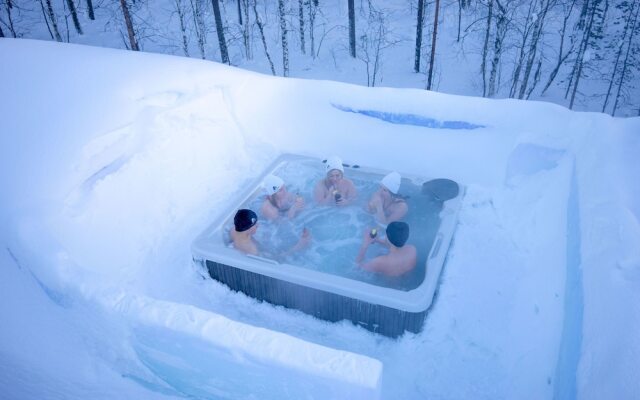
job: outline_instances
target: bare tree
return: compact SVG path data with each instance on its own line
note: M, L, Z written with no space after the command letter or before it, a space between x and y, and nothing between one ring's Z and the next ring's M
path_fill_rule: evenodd
M633 38L635 34L639 27L638 24L638 16L640 11L640 7L636 7L635 15L632 19L629 37L627 43L627 49L623 63L623 66L620 77L617 91L616 98L612 111L612 116L616 116L615 115L621 95L621 91L625 82L626 78L626 74L630 65L630 55L632 55L632 49L634 46ZM636 42L635 44L635 51L633 53L637 53L638 47Z
M202 59L206 59L206 39L207 33L204 15L204 7L203 0L190 0L191 13L193 18L193 24L200 56Z
M310 48L310 52L313 58L315 58L315 21L317 10L318 4L318 0L308 0L309 6L309 28Z
M57 42L62 42L62 38L59 31L57 23L57 18L54 11L50 0L46 0L46 8L45 21L48 19L51 23L52 32L52 36ZM41 0L41 5L43 1Z
M174 0L174 6L176 10L178 16L180 28L182 42L182 46L183 52L186 57L189 57L188 42L187 34L186 15L186 8L184 4L184 0Z
M574 44L572 37L570 39L570 43L566 53L564 51L564 46L566 30L568 25L568 21L572 14L577 0L572 0L568 6L562 1L563 11L563 23L560 32L560 41L557 60L555 65L551 72L547 82L541 93L544 94L556 77L561 67L572 53Z
M122 8L123 15L127 29L130 47L131 50L135 51L139 51L139 47L136 39L133 24L129 10L126 0L120 0L121 10Z
M387 27L385 16L389 13L385 10L378 10L371 4L370 4L366 27L359 38L359 44L357 54L357 58L361 60L365 64L367 76L367 86L375 86L379 78L383 57L383 50L397 43L389 38L390 33Z
M265 36L263 23L261 21L258 13L256 4L256 0L253 0L253 4L252 2L256 22L261 38L266 57L267 57L273 75L276 75L274 64L269 53Z
M429 67L427 85L427 90L431 90L432 86L432 79L436 47L436 42L438 22L439 8L439 0L436 0L435 7L434 25L433 29L432 40L432 44Z
M572 72L568 88L570 89L573 82L573 88L571 91L571 96L569 108L572 109L579 84L582 77L584 66L587 61L587 50L592 44L592 39L598 35L598 31L602 28L602 23L608 7L608 0L604 0L604 9L600 8L602 0L586 0L587 6L587 20L582 39ZM568 95L569 90L567 90Z
M530 34L533 28L532 18L531 18L534 8L538 1L534 2L530 2L524 24L522 28L520 33L521 35L520 40L518 60L515 67L513 75L512 82L510 90L509 97L515 97L515 94L522 70L526 53L526 44L528 40Z
M278 13L280 24L282 52L283 66L283 76L289 76L289 56L288 49L287 32L288 32L287 28L285 11L284 0L278 0Z
M489 0L488 9L487 21L484 40L483 48L482 52L481 75L482 73L483 91L482 96L485 97L486 95L486 61L488 54L488 46L490 35L492 23L493 9L493 4L494 0Z
M242 29L243 42L245 50L245 56L247 60L251 60L253 58L251 40L252 25L250 22L249 12L251 0L242 0L243 4L244 19L245 23L243 24Z
M68 6L71 14L74 25L75 28L78 34L82 35L83 33L79 20L75 5L73 0L66 0Z
M528 54L528 59L519 92L518 98L522 100L527 90L529 80L537 53L538 48L538 44L541 38L546 16L550 6L550 0L541 0L542 9L535 22L533 30L533 35L530 42ZM534 84L529 92L530 93L536 85ZM533 81L537 84L537 79Z
M424 0L418 0L416 31L415 58L414 67L414 72L420 72L420 64L422 44L422 33L424 21Z
M241 0L237 0L237 6L238 20L240 25L243 25L242 13Z
M507 11L502 5L499 0L495 0L498 11L496 17L496 30L494 40L493 56L491 64L491 68L487 93L487 97L492 97L496 94L497 78L499 64L503 49L502 45L506 34L507 26Z
M87 5L88 15L90 20L95 20L94 8L93 5L92 0L86 0Z
M634 26L633 26L635 3L622 2L616 5L616 8L618 8L626 18L624 18L624 24L621 36L613 35L612 42L614 48L617 44L617 49L613 68L612 69L608 87L604 102L603 103L602 112L605 112L612 90L616 76L620 70L619 66L625 45L627 48L627 54L631 44L627 44L627 35L633 35Z
M223 63L230 64L225 36L224 35L224 29L220 9L219 0L212 0L216 30L221 54L221 58Z
M348 9L349 29L349 33L350 53L351 57L356 58L356 47L355 24L355 9L354 0L348 0Z
M5 0L3 1L7 15L7 22L0 20L0 22L4 23L5 25L9 30L13 38L17 38L17 35L16 30L14 25L12 12L13 6L11 0ZM4 37L4 32L2 34Z
M299 18L299 23L300 45L302 54L306 54L305 45L305 28L304 5L303 0L298 0Z

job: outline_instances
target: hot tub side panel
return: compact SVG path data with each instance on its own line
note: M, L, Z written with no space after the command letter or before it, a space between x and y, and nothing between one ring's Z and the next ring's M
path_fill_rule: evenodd
M421 332L427 310L415 313L403 311L388 307L285 281L206 259L206 267L211 278L224 283L233 290L244 293L249 296L277 305L299 310L318 318L334 322L346 319L371 331L395 338L407 331L416 333Z

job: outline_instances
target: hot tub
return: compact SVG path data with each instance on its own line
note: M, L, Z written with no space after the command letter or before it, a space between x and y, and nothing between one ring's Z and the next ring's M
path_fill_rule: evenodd
M297 180L296 175L305 175L305 181L315 181L324 176L324 166L321 160L286 153L272 163L256 181L233 202L237 206L225 212L194 240L192 247L193 259L205 268L210 277L225 284L233 290L242 292L257 299L299 310L324 320L335 321L346 319L369 330L391 337L397 337L407 331L420 333L427 312L432 304L448 249L457 223L457 217L464 191L454 181L443 179L431 180L404 174L400 192L409 195L409 212L406 219L412 229L409 241L418 248L418 264L415 270L401 278L388 278L361 270L355 264L355 246L359 246L362 230L354 223L370 224L362 208L370 192L377 188L381 177L388 172L373 168L345 164L345 177L353 180L359 191L359 203L345 211L330 207L319 208L313 204L307 183L301 183L297 189L304 191L308 212L297 217L303 226L308 226L316 242L306 255L278 261L270 258L242 254L229 245L228 233L235 213L239 208L257 209L263 195L261 183L266 175L272 173L283 177L289 191L293 190L291 183ZM344 245L337 249L327 247L332 237L324 237L329 229L324 225L333 223L330 216L336 214L336 221L350 221L335 229L340 235L354 236L340 239ZM335 258L334 254L343 254L343 260ZM323 259L316 258L318 254L323 255ZM341 212L348 213L343 219Z

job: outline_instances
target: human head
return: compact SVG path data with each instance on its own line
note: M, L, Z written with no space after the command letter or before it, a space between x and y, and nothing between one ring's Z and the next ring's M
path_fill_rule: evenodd
M237 232L243 232L248 230L252 228L256 224L258 219L256 213L249 209L241 209L236 212L234 219L234 227Z
M341 172L342 173L344 173L344 168L342 162L340 158L336 156L332 156L327 159L326 164L326 172L327 174L333 170L337 170Z
M342 160L336 156L332 156L327 159L326 164L326 175L329 180L335 183L343 177L344 172L344 168L342 164Z
M263 187L267 194L271 196L279 191L284 185L284 181L280 177L270 174L264 178L263 183Z
M409 227L407 223L399 221L394 221L389 224L386 229L386 234L389 242L396 247L402 247L406 242L409 236Z
M394 171L390 173L383 177L381 181L381 185L383 186L393 194L397 195L400 187L401 181L401 177L399 173Z

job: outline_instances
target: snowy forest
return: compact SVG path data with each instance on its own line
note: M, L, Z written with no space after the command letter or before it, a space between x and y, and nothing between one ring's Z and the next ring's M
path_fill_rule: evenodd
M370 86L408 87L475 96L552 101L575 110L604 112L616 116L640 116L640 2L632 0L376 0L33 0L0 0L0 37L29 38L170 54L217 61L239 67L280 76L335 80Z

